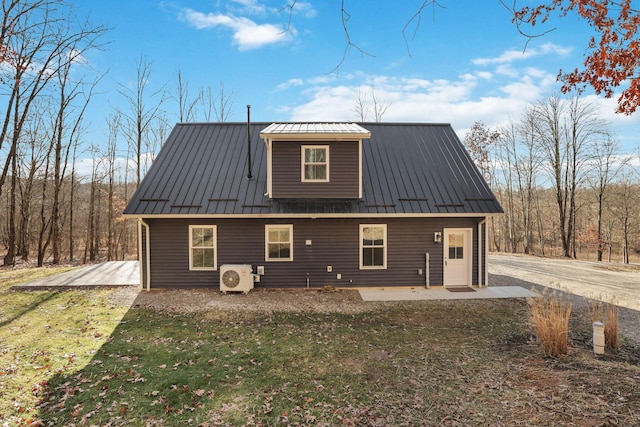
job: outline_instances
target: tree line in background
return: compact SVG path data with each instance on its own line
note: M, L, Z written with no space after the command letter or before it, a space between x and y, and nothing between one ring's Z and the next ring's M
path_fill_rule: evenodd
M107 117L108 133L102 141L87 141L85 117L88 106L103 76L87 65L86 54L104 47L102 40L108 32L107 27L92 24L77 14L73 5L62 0L7 0L2 2L0 43L0 162L0 245L6 251L1 263L9 267L19 261L34 261L39 267L46 263L124 259L137 253L135 221L125 220L121 213L169 131L169 115L165 107L171 102L175 103L176 119L180 121L226 121L234 103L221 82L218 91L206 86L193 95L179 70L175 87L154 89L148 85L153 65L142 57L136 64L136 80L133 86L121 86L119 92L124 107L115 110ZM89 153L92 159L90 176L78 174L79 161ZM126 144L126 154L118 148Z
M173 87L150 88L149 81L153 65L142 57L136 64L134 85L119 87L123 108L113 110L106 119L109 131L102 141L86 141L85 114L102 76L86 64L86 54L104 47L102 40L108 30L76 15L73 6L63 0L3 0L0 33L0 210L0 245L5 251L2 263L9 266L19 261L38 264L123 259L137 255L136 223L120 215L168 133L169 116L180 121L227 121L233 106L232 97L221 82L218 89L200 88L193 94L179 70ZM579 97L568 98L552 97L527 108L517 120L493 130L477 122L464 140L466 147L505 209L505 215L492 219L492 250L572 257L594 254L599 259L618 257L628 263L631 254L640 250L640 182L629 156L623 156L616 138L598 118L596 108ZM595 24L604 35L597 49L611 60L585 66L594 73L564 74L565 89L584 83L609 96L607 83L596 79L622 67L615 78L632 75L638 62L616 62L612 46L604 44L612 30L626 29L616 52L635 52L636 44L628 42L637 32L640 16L624 2L615 22L598 6L601 0L582 0L568 3L557 1L547 8L524 9L514 15L516 22L536 21L558 7L562 13L571 12L577 3L585 3L579 13ZM358 91L353 108L357 120L364 121L370 116L380 122L389 105L371 92ZM628 101L639 87L633 84L620 101L620 111L631 113L634 108ZM90 153L90 175L79 175L79 163Z
M578 97L564 98L554 96L527 107L519 118L498 129L489 129L481 122L476 122L464 140L466 148L503 206L505 215L492 218L491 250L547 256L586 257L602 261L604 257L610 262L614 256L628 264L632 253L640 254L640 178L637 166L633 167L634 156L622 154L619 144L605 122L599 119L595 105Z

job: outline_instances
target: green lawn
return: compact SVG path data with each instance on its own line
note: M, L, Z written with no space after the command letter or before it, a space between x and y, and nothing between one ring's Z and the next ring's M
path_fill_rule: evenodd
M525 301L425 302L373 305L370 312L358 314L207 312L186 314L158 312L142 308L122 308L109 303L110 290L16 292L9 290L0 270L0 306L0 425L162 425L179 426L248 425L261 426L284 425L408 426L425 425L601 425L613 418L627 426L640 422L636 410L640 405L640 369L632 347L613 355L597 358L590 354L586 340L577 339L571 355L563 359L545 359L532 338L528 305ZM587 332L578 323L576 339Z

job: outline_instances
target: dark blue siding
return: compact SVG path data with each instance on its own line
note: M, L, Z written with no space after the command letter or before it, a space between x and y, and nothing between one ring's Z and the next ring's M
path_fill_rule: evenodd
M265 274L255 286L266 288L306 287L308 277L310 287L319 288L328 285L339 287L382 286L425 286L425 277L418 275L418 269L425 269L425 253L430 253L430 279L433 286L442 285L442 243L433 243L433 233L450 227L473 228L473 284L477 284L477 229L479 218L381 218L369 219L338 218L322 219L268 220L268 224L293 224L294 235L294 260L290 262L265 262L265 219L200 219L196 220L178 219L148 219L151 229L151 251L152 287L206 287L217 288L219 284L219 267L224 264L251 264L255 268L260 265L265 267ZM188 224L217 224L218 271L189 271L188 246ZM365 223L387 223L387 270L359 270L359 224ZM332 272L327 272L327 266L332 266ZM306 240L311 240L311 245L306 245ZM341 274L342 278L338 280L336 274Z

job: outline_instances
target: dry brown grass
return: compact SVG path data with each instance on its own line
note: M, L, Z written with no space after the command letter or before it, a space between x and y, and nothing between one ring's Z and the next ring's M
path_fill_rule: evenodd
M532 316L538 340L541 344L545 355L555 357L568 354L568 341L569 323L572 307L571 301L559 298L555 293L550 295L545 295L539 298L534 299L531 306Z
M619 324L618 317L619 311L618 306L611 302L593 301L591 309L592 321L601 321L604 325L605 344L608 348L616 350L620 348Z

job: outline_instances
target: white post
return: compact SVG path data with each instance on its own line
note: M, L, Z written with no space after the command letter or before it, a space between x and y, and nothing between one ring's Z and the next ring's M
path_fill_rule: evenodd
M430 287L429 272L429 253L426 253L425 256L425 283L426 289L429 289Z
M604 328L604 323L597 321L593 323L593 348L595 354L604 354L605 341Z
M478 223L478 286L479 288L488 286L488 242L487 217Z
M486 217L485 219L484 236L484 252L485 256L484 261L484 275L485 277L484 282L484 286L487 287L489 286L488 260L489 246L489 231Z

